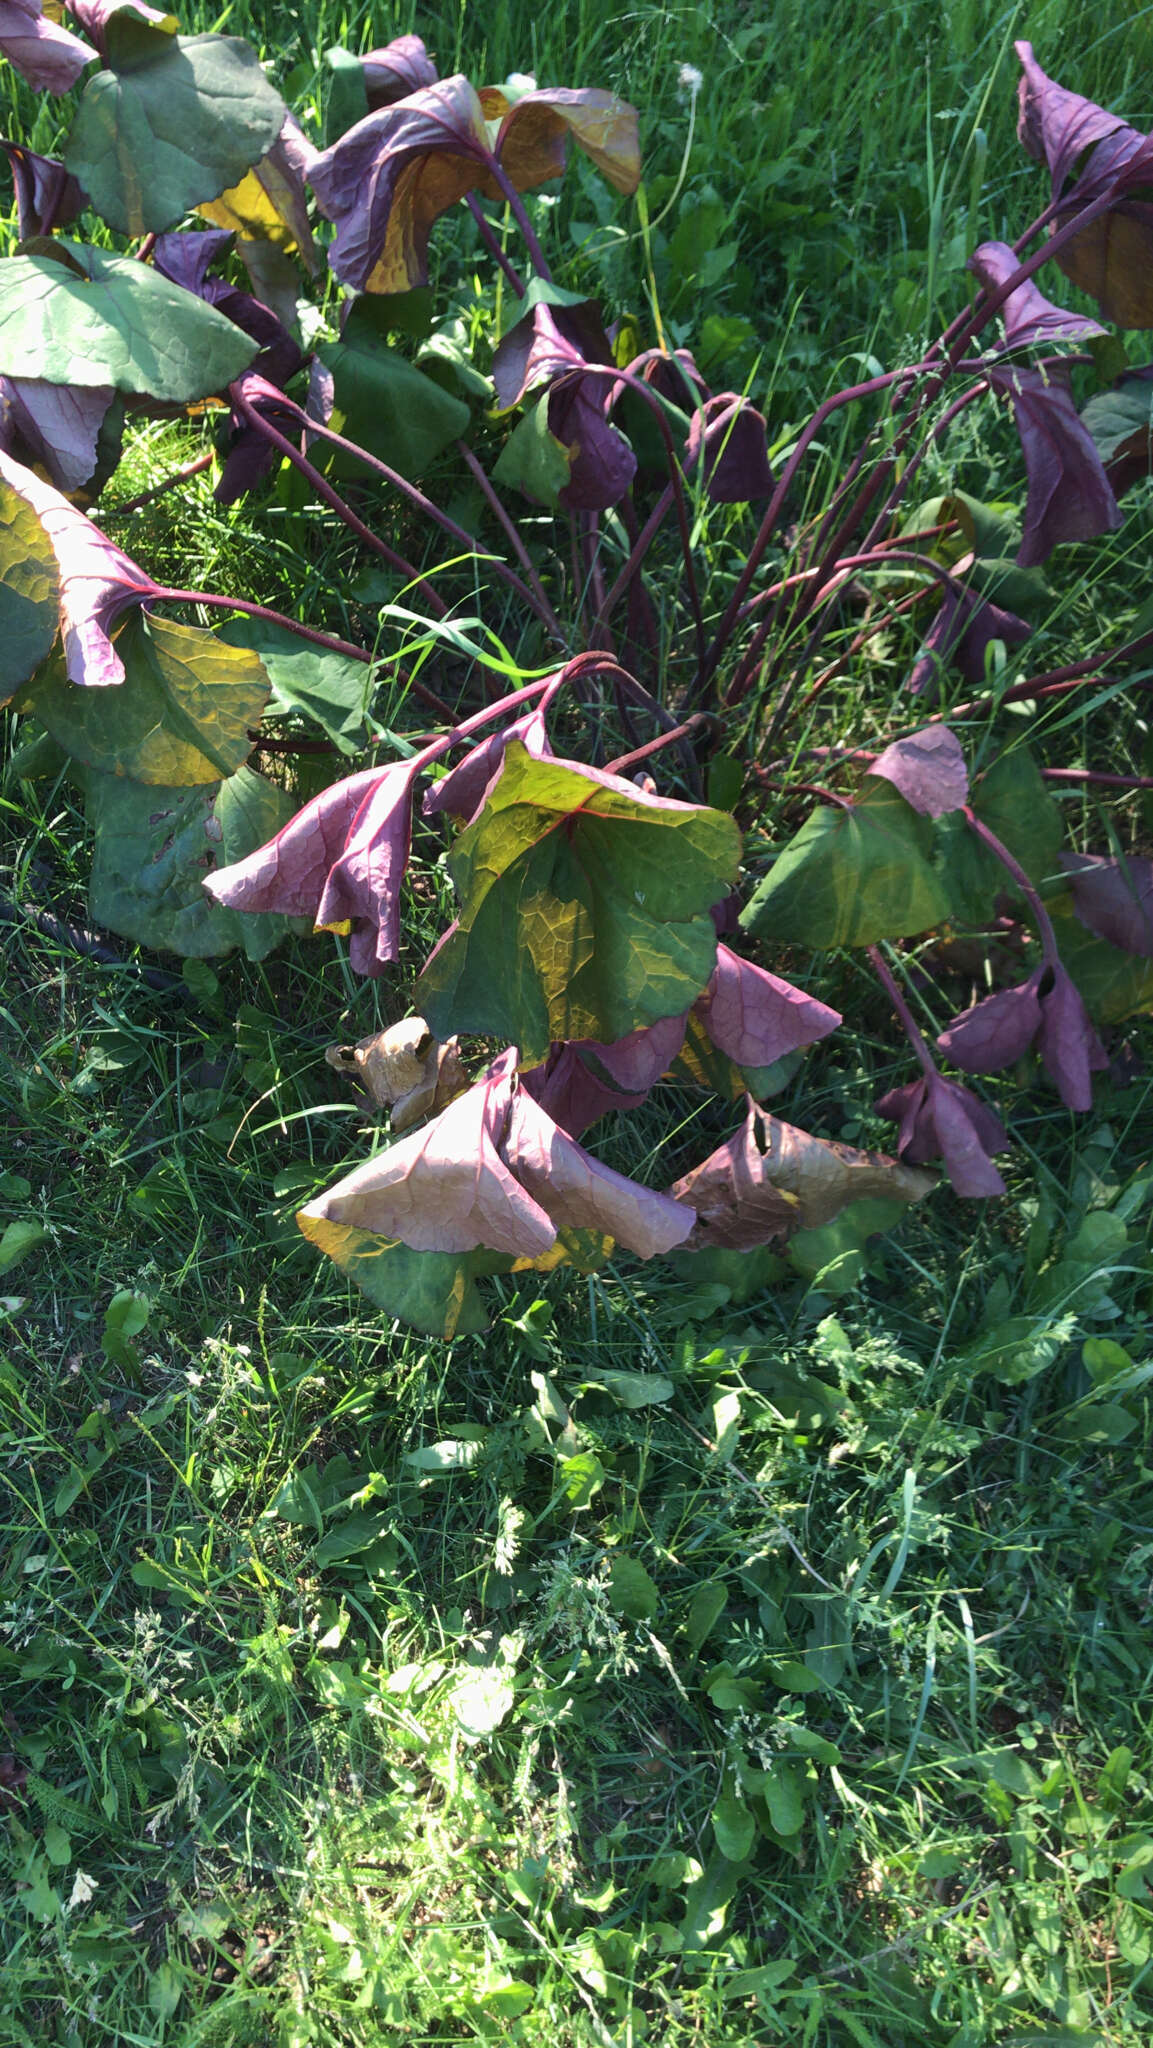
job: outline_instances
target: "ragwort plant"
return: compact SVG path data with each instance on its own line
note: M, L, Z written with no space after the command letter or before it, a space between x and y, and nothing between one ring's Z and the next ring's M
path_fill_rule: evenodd
M998 1197L1009 1136L994 1106L937 1062L971 1076L1012 1069L1034 1054L1070 1111L1087 1112L1112 1029L1153 997L1153 863L1119 842L1067 847L1052 784L1137 790L1151 778L1055 761L1066 700L1101 711L1130 686L1112 674L1153 645L1143 632L1099 659L1023 677L1011 669L1054 551L1119 527L1118 494L1150 470L1153 370L1135 369L1101 320L1044 298L1035 274L1053 263L1119 328L1153 328L1150 138L1048 78L1023 42L1019 139L1050 176L1046 203L1015 240L972 252L973 296L923 355L830 394L771 463L766 420L743 392L711 390L692 357L557 283L526 195L562 176L574 149L637 211L647 241L636 112L609 91L441 78L419 37L405 36L362 59L334 51L324 136L307 137L243 40L182 33L148 6L77 0L68 30L22 0L0 43L33 87L76 97L59 159L7 142L23 237L0 271L4 602L0 684L33 735L17 757L25 771L65 756L92 826L91 920L186 961L241 949L258 961L305 921L346 938L352 971L377 978L398 959L418 795L422 851L443 827L456 912L418 976L418 1015L333 1056L392 1110L393 1140L300 1211L300 1229L392 1317L446 1338L485 1327L484 1276L568 1265L592 1275L619 1246L646 1260L689 1254L698 1278L851 1215L874 1231L932 1192L937 1161L960 1197ZM326 505L376 567L374 636L341 637L240 595L171 584L136 563L91 517L121 457L127 421L151 415L208 422L218 501ZM876 1104L896 1128L893 1158L832 1143L774 1117L766 1105L841 1012L776 971L805 951L836 960L857 948L911 1046L915 1075ZM738 1131L661 1191L609 1169L579 1141L608 1111L635 1109L665 1080L746 1103ZM1025 474L1024 510L926 490L952 426L977 406L1013 420ZM913 631L906 711L839 751L811 744L839 676ZM429 290L429 243L464 208L489 271L438 311ZM976 1001L945 1025L941 946L967 940ZM849 417L859 444L832 474L825 435ZM171 609L231 615L218 627L176 622ZM1038 743L1019 743L1018 706L1033 706Z

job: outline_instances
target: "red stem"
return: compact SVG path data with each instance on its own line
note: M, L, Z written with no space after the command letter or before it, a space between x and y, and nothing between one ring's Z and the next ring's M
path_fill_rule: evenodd
M1003 843L985 822L968 805L962 807L966 822L1013 878L1032 911L1037 922L1045 964L1053 968L1060 968L1060 957L1053 925L1037 890L1024 869Z
M522 298L526 295L525 283L508 257L474 193L470 192L466 196L466 204L476 223L482 239L501 269L517 297Z
M916 1023L900 989L878 947L870 944L866 950L871 963L892 1003L898 1018L926 1075L933 1079L938 1078L938 1071L925 1039Z

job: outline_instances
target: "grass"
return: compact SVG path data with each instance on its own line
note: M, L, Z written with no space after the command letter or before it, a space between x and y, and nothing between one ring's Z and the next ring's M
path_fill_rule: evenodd
M88 848L69 782L8 773L0 797L5 927L0 1405L3 1974L0 2044L278 2044L278 2048L503 2040L534 2048L774 2042L826 2048L1139 2047L1153 2018L1153 1496L1149 1427L1153 1090L1138 1063L1103 1077L1092 1117L1069 1119L1028 1073L1010 1078L1011 1195L990 1214L942 1196L836 1271L785 1274L759 1292L626 1262L588 1283L499 1280L492 1332L450 1347L387 1327L297 1235L294 1209L366 1143L369 1116L324 1063L324 1049L403 1012L433 917L415 918L397 978L363 987L327 940L286 949L264 965L83 957L52 919L82 921ZM818 31L808 6L613 9L584 0L560 10L344 10L229 12L308 104L329 42L365 48L416 25L447 68L617 85L645 110L654 281L671 338L707 348L760 398L783 439L854 352L893 360L956 294L968 241L1001 232L1037 183L1012 141L1010 36L1030 33L1048 70L1146 124L1152 10L1115 4L1086 31L1068 4L843 7ZM304 501L272 529L214 507L203 478L134 517L126 542L156 571L293 604L338 630L362 626L353 556ZM816 1050L776 1107L827 1136L882 1145L872 1100L898 1078L886 1017L844 968L856 1028ZM1149 569L1141 505L1112 545L1106 581L1089 555L1056 598L1038 661L1093 652L1135 608ZM550 222L574 280L651 322L642 245L619 240L581 176ZM814 739L883 726L898 647L853 674ZM703 1113L676 1097L650 1129L606 1128L596 1148L621 1167L662 1139L699 1154ZM164 423L141 434L114 489L125 499L197 450ZM935 486L996 490L1000 445L966 429ZM677 72L687 62L705 75L683 189L675 190L688 121ZM1110 815L1125 844L1147 847L1151 814L1135 796ZM1132 706L1116 714L1119 759L1148 745ZM736 526L709 539L721 571L741 542Z

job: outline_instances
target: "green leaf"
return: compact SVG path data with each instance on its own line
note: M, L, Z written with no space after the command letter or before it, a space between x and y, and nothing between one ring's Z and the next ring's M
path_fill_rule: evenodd
M324 51L324 60L331 73L324 122L324 147L329 148L350 128L367 115L369 110L364 71L360 59L342 47L334 46Z
M1027 748L1019 747L1000 755L989 770L974 782L972 810L997 836L1036 884L1058 872L1063 832L1061 813ZM960 816L947 816L939 822L939 866L956 915L966 922L985 923L992 917L998 896L1018 894L1010 874Z
M313 1558L318 1567L327 1566L354 1556L367 1549L389 1530L390 1524L388 1516L377 1511L363 1509L356 1511L334 1524L318 1542L313 1553Z
M785 1259L815 1287L835 1298L850 1293L860 1282L869 1266L871 1240L895 1227L907 1215L907 1205L878 1197L852 1203L828 1224L794 1233L785 1249Z
M1003 1384L1014 1385L1031 1379L1052 1363L1076 1330L1076 1318L1070 1314L1053 1321L1019 1314L1008 1318L982 1334L967 1352L967 1361L973 1372L990 1374Z
M59 622L59 574L55 553L35 511L25 498L0 479L0 704L7 703L18 688L44 661L57 637Z
M131 237L174 227L190 209L234 186L271 146L282 128L287 111L247 41L209 33L186 38L124 10L112 15L105 26L105 65L86 85L65 147L64 160L108 225Z
M656 1615L660 1602L658 1589L648 1572L638 1560L618 1553L611 1563L608 1590L609 1605L615 1613L634 1621L649 1621Z
M777 1834L787 1838L801 1829L804 1819L804 1802L797 1773L793 1766L779 1758L773 1760L769 1768L764 1792L772 1825Z
M258 344L215 309L163 277L149 265L78 244L66 244L84 274L48 256L13 256L0 264L0 372L13 377L37 378L63 385L110 385L122 392L183 404L223 389L253 362Z
M150 2008L157 2016L162 2027L175 2012L180 2004L183 1994L183 1984L180 1974L172 1964L165 1960L150 1974L148 2000Z
M560 493L570 481L570 456L565 446L550 430L548 416L548 395L546 391L529 409L515 427L492 470L493 479L498 483L519 489L534 502L556 510Z
M60 653L22 696L21 709L32 712L73 758L100 772L170 789L217 782L240 770L252 749L249 728L259 726L269 691L268 675L256 654L224 645L214 633L133 611L115 637L116 649L125 666L125 681L113 690L77 687L68 680Z
M443 449L468 431L470 408L411 362L386 345L381 335L393 322L392 301L365 296L352 304L338 342L322 345L316 353L333 376L333 410L329 424L410 479L422 475ZM342 451L329 448L330 466L334 474L364 476L364 465Z
M512 1258L483 1249L461 1253L419 1252L364 1231L314 1216L298 1216L298 1223L306 1237L333 1260L377 1307L426 1334L446 1339L479 1333L488 1327L488 1317L475 1280L480 1276L512 1270Z
M731 1862L741 1863L750 1855L756 1836L756 1824L754 1816L736 1791L730 1789L722 1794L713 1808L711 1820L717 1846L723 1856Z
M139 1372L139 1354L133 1339L142 1333L149 1319L151 1304L146 1297L130 1289L120 1289L114 1295L105 1313L102 1340L103 1353L107 1359L134 1374Z
M624 1409L632 1411L664 1403L671 1399L675 1391L674 1382L664 1374L601 1368L591 1368L583 1378L586 1386L605 1389Z
M246 617L226 622L215 637L229 647L249 649L260 657L273 691L266 708L268 714L295 715L312 721L345 756L359 754L367 737L367 715L374 688L372 666L331 650L310 646L285 628L263 620Z
M645 802L562 761L534 759L518 741L507 747L504 770L479 818L458 837L449 862L461 905L459 923L426 966L418 985L420 1009L440 1039L462 1030L518 1043L524 1063L544 1058L552 1041L582 1038L608 1043L688 1007L708 981L716 960L716 934L709 911L736 879L741 837L731 816L704 808Z
M868 779L861 799L849 806L823 806L814 812L777 860L742 913L741 926L761 937L827 948L868 945L880 939L917 935L943 922L949 916L949 898L929 859L933 834L932 822L918 814L890 784Z
M28 1253L36 1249L48 1239L49 1233L43 1224L33 1218L14 1220L7 1225L0 1240L0 1274L6 1273L15 1267Z
M223 783L188 789L166 789L88 770L85 779L87 815L96 835L89 889L90 908L94 921L142 945L178 953L182 958L205 958L241 947L249 959L261 960L295 925L292 919L271 914L240 915L215 904L200 887L211 866L231 864L275 836L296 810L295 798L246 767Z
M1089 931L1076 915L1071 891L1066 888L1056 895L1046 895L1046 907L1052 919L1062 962L1077 986L1095 1020L1105 1024L1119 1024L1131 1017L1153 1013L1153 960L1123 950Z
M693 1596L685 1626L686 1635L693 1651L698 1652L726 1610L729 1596L727 1588L722 1581L710 1580L698 1586Z

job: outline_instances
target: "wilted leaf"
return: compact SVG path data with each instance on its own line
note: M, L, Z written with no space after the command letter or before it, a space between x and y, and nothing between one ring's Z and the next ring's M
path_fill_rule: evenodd
M888 1198L910 1202L920 1200L936 1185L934 1177L886 1157L820 1139L766 1114L751 1100L744 1126L671 1189L673 1196L698 1212L690 1248L716 1246L739 1251L789 1237L795 1230L821 1226L852 1202L868 1198Z
M550 758L552 754L544 719L540 711L534 707L520 718L476 745L441 779L433 783L424 796L422 810L424 816L429 817L445 811L467 822L472 821L482 808L490 785L502 769L506 745L513 740L519 741L534 758Z
M421 36L405 34L391 40L386 46L367 53L359 61L369 108L374 110L390 105L434 83L438 75Z
M30 500L0 473L0 704L7 702L47 656L56 638L59 624L60 584L55 551Z
M256 345L230 320L142 263L82 244L60 243L54 255L13 256L0 264L0 371L11 377L44 379L60 385L103 386L181 404L225 388L254 360Z
M607 419L608 379L588 373L588 362L603 363L607 350L599 321L590 319L585 300L565 309L538 298L530 311L503 340L493 367L497 393L503 407L522 402L531 392L547 388L547 434L564 450L568 479L557 490L558 501L571 510L604 510L616 504L631 485L637 466L632 447ZM540 495L534 471L519 477L511 475L512 441L502 455L501 480L522 482L531 495Z
M59 615L66 672L72 683L91 686L116 685L124 680L124 666L110 639L110 626L124 610L156 594L157 585L97 527L48 484L0 451L0 479L31 508L52 548L58 567L60 596Z
M86 195L59 160L38 154L13 141L0 138L0 148L8 158L13 175L17 205L18 231L20 241L44 234L46 223L55 229L68 225L82 212L87 202Z
M870 775L888 780L915 810L934 819L968 802L969 789L967 768L960 745L950 728L944 724L934 724L887 747L871 764Z
M685 456L689 474L701 462L707 495L717 503L745 503L770 496L775 485L767 454L767 428L765 420L748 399L731 392L710 397L692 414Z
M35 90L47 90L58 96L70 90L85 67L96 59L96 51L44 14L40 0L0 0L0 50Z
M1066 311L1046 298L1030 278L1013 290L1001 306L1000 317L1004 323L1006 343L1013 347L1098 337L1107 332L1098 322L1086 316ZM1007 244L995 241L980 245L968 260L967 267L987 290L994 291L1006 282L1021 267L1023 259Z
M291 810L292 800L285 791L245 767L217 787L168 790L89 770L85 781L87 817L96 834L89 888L90 911L96 923L153 949L172 951L189 960L226 953L240 945L250 959L262 959L292 927L284 917L240 918L210 901L202 886L218 859L237 861Z
M460 919L437 947L420 978L420 1005L438 1037L465 1030L517 1041L527 1063L543 1059L553 1041L587 1039L610 1045L642 1026L682 1013L706 984L716 963L716 932L708 910L727 894L736 876L741 838L730 815L646 794L622 779L560 759L537 760L514 741L481 815L458 837L448 861L461 904Z
M913 694L935 696L944 665L951 662L967 680L980 684L986 677L986 650L995 639L1007 647L1021 645L1033 632L1029 623L978 594L977 590L950 579L905 687Z
M897 1154L912 1166L942 1159L954 1191L962 1197L985 1198L1005 1194L1004 1182L992 1162L992 1155L1008 1149L1009 1139L997 1116L969 1090L934 1073L888 1093L875 1104L878 1114L899 1124Z
M350 932L350 959L357 973L377 975L399 952L399 892L408 858L414 769L406 762L380 769L369 769L328 788L296 814L270 844L261 846L234 867L222 868L205 881L210 895L229 910L312 917L316 928Z
M67 168L78 178L105 221L128 236L165 231L191 209L231 188L273 145L285 120L285 105L267 79L254 50L242 39L214 34L179 36L171 17L146 23L131 10L120 10L108 19L104 33L105 66L86 86L64 150Z
M866 780L861 797L851 805L823 806L815 811L776 861L741 914L741 926L759 936L827 948L871 944L878 939L917 935L946 920L950 905L940 878L929 863L933 829L888 782Z
M61 386L38 379L16 379L0 376L0 447L20 460L43 468L54 485L65 493L73 493L93 475L96 465L99 431L114 396L111 386Z
M390 1127L397 1135L428 1115L438 1113L470 1085L459 1057L458 1042L454 1039L443 1045L433 1037L422 1018L407 1018L350 1046L326 1047L326 1061L338 1071L357 1075L375 1103L391 1109Z
M522 1085L564 1131L575 1137L605 1114L639 1107L654 1084L674 1061L684 1039L685 1017L673 1017L633 1033L612 1046L586 1041L554 1045L545 1063L521 1075Z
M1109 1062L1079 992L1061 964L1043 964L1023 983L988 996L958 1017L938 1036L938 1043L952 1062L970 1073L999 1071L1013 1065L1034 1043L1066 1106L1080 1112L1092 1108L1092 1072L1105 1070Z
M317 153L289 116L272 146L236 185L216 198L199 201L196 210L219 227L235 232L245 244L264 242L287 255L299 255L309 272L315 273L319 262L308 218L305 181Z
M462 74L426 86L358 122L315 162L310 178L323 213L339 225L329 258L336 276L357 289L394 294L427 282L427 238L436 219L472 189L494 199L502 196L490 169L496 157L518 190L557 176L564 168L566 134L570 134L621 191L633 191L639 178L635 112L609 93L556 90L526 95L511 106L497 88L479 96ZM486 121L504 117L491 145Z
M210 631L137 614L123 625L115 637L115 656L124 665L124 681L115 693L77 688L65 675L63 657L56 658L23 695L20 708L32 712L73 758L99 771L170 789L220 781L244 765L253 747L248 730L259 726L268 694L268 678L257 655L227 646Z
M314 1219L361 1229L419 1251L460 1252L482 1247L532 1262L552 1250L559 1230L592 1230L618 1239L646 1258L669 1249L689 1233L675 1204L601 1165L571 1140L515 1084L515 1050L511 1049L490 1067L488 1074L424 1128L358 1168L301 1212L301 1226L310 1236Z
M1011 400L1024 456L1028 486L1024 535L1016 558L1023 567L1041 562L1061 543L1092 539L1121 525L1122 517L1092 438L1075 405L1058 367L1051 365L1046 369L989 369L991 388Z

